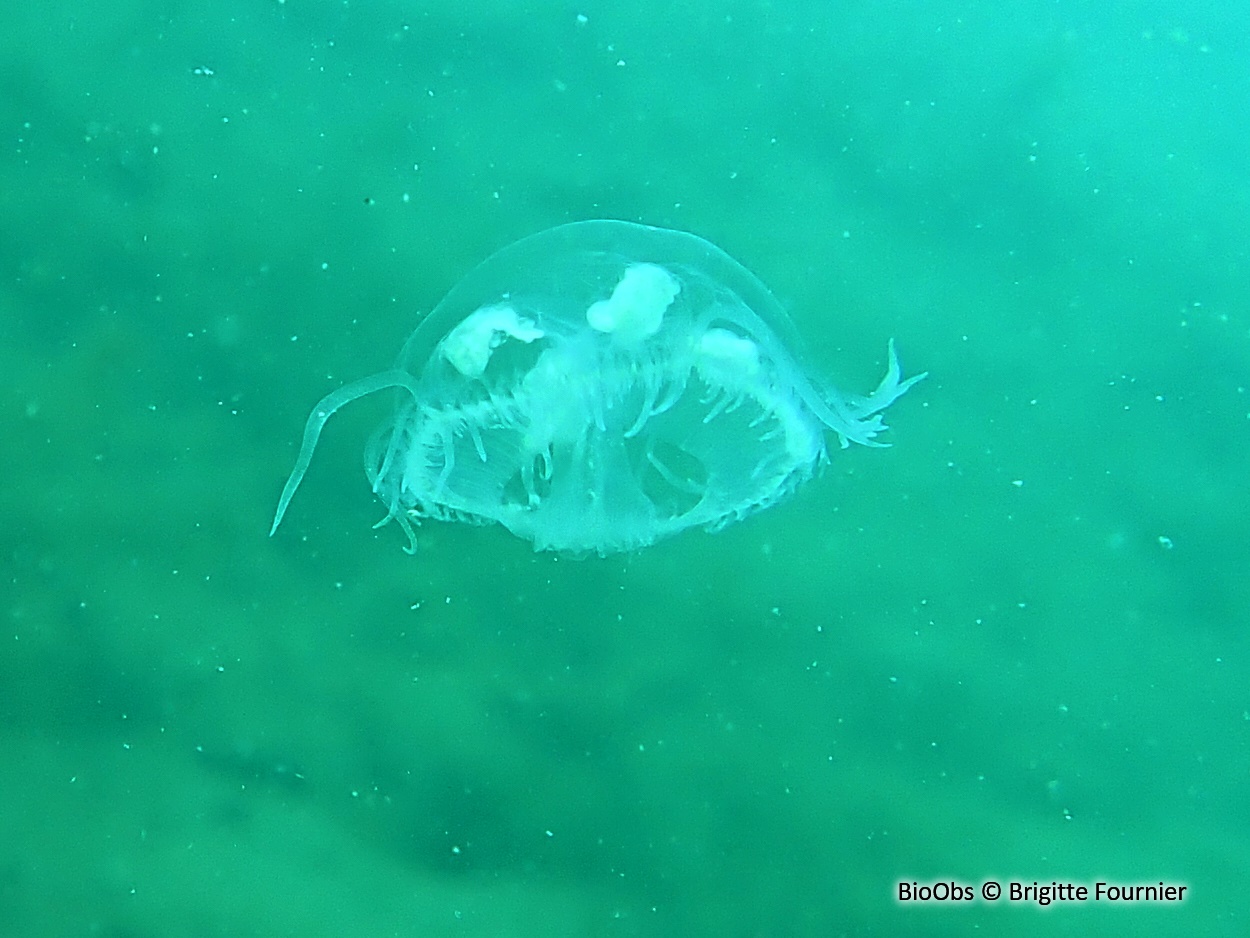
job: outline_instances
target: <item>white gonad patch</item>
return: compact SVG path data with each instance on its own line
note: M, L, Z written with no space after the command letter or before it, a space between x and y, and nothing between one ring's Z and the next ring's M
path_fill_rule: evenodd
M870 395L846 394L814 379L799 363L796 330L771 292L751 273L715 246L691 234L616 221L570 223L523 239L491 256L463 279L416 328L394 368L343 386L320 401L308 418L299 456L283 490L270 533L276 531L309 465L325 421L344 404L386 388L399 389L394 413L373 437L366 451L366 471L375 493L412 541L412 525L425 519L501 525L539 550L608 554L637 549L694 526L716 531L790 495L828 460L827 434L842 445L881 446L882 411L924 376L902 380L892 341L888 346L886 375Z
M586 318L590 326L600 332L613 334L619 341L631 343L652 336L659 331L666 311L680 291L680 282L665 268L650 263L630 264L614 288L610 298L592 303L587 309Z
M478 309L451 331L442 342L443 355L463 376L476 378L483 374L494 350L509 336L528 344L544 336L543 331L535 327L534 321L519 317L515 310L505 304Z
M740 337L725 329L711 328L698 338L696 364L700 376L705 382L722 386L737 385L755 380L760 368L759 347L750 339Z

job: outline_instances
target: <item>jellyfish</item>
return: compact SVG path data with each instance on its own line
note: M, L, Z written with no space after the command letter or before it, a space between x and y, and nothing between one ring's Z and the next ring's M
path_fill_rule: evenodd
M693 527L714 531L785 499L829 461L828 438L841 445L881 446L882 412L926 374L903 379L891 339L885 377L869 395L844 394L800 365L797 331L768 287L722 250L694 234L614 220L568 223L524 238L490 256L455 286L409 337L394 368L354 381L330 393L314 407L307 421L299 455L279 500L270 533L275 534L310 464L325 422L344 404L385 389L398 389L396 408L366 446L366 476L387 513L378 526L395 519L408 535L410 553L416 550L413 525L428 520L500 525L538 549L604 555L639 549Z

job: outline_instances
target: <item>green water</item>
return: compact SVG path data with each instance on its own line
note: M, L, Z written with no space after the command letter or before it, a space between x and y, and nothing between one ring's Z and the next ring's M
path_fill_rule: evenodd
M921 3L634 4L54 0L0 11L0 643L0 934L19 936L631 936L1246 934L1250 860L1250 539L1250 176L1250 19L1241 5ZM771 285L808 341L814 365L846 390L870 390L894 336L905 371L932 374L888 411L892 449L837 451L827 471L787 502L716 535L693 531L632 556L582 560L536 553L501 529L426 524L414 558L369 492L360 453L386 402L363 402L336 416L277 537L265 537L309 407L337 384L388 367L413 326L474 263L518 237L565 221L611 216L693 231L719 244ZM1181 903L897 903L898 882L1185 884Z

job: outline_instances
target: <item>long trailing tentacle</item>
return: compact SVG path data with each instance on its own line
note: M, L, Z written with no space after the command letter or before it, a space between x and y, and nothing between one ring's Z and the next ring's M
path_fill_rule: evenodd
M273 536L279 526L290 503L308 469L321 433L326 423L335 412L350 402L388 388L401 388L408 391L417 402L420 398L420 390L414 377L403 370L394 369L357 380L341 387L327 395L314 407L307 420L299 455L282 491L269 534Z

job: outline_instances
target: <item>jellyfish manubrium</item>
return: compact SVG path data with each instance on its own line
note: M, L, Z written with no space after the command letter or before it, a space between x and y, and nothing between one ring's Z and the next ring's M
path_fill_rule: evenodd
M881 412L925 374L903 380L891 340L886 374L876 390L865 396L842 393L815 380L798 365L794 325L766 286L719 248L692 234L611 220L565 224L522 239L491 256L456 285L410 336L394 369L351 382L320 401L308 418L300 454L281 495L270 532L275 533L307 469L326 420L344 404L388 387L401 391L393 416L374 434L366 450L366 474L391 518L402 524L414 549L412 524L423 519L500 524L538 549L607 554L635 550L694 526L715 530L784 499L828 460L827 433L841 442L880 446Z

